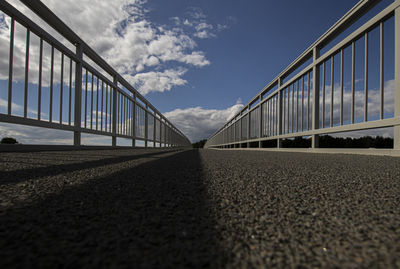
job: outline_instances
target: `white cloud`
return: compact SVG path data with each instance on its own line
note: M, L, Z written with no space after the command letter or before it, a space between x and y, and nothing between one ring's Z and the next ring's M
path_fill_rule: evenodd
M243 104L237 102L236 104L232 106L222 110L212 109L205 109L201 107L195 107L183 109L177 109L163 114L193 142L208 138L218 129L243 108Z
M188 8L187 14L192 18L195 19L205 19L206 17L206 16L201 8L197 7L192 7Z
M159 92L168 91L172 89L172 87L177 86L186 85L187 81L181 78L187 71L187 69L180 68L176 69L168 69L162 72L152 71L153 72L142 73L138 74L133 77L127 75L126 79L133 84L138 86L141 90L141 93L146 94L150 92Z
M212 37L215 37L216 35L206 30L202 30L197 32L193 35L196 37L201 38L199 39L204 39Z
M153 90L148 88L141 89L142 82L136 78L150 76L154 79L154 73L170 73L171 66L168 62L172 61L189 66L184 68L177 65L173 69L177 70L186 69L190 66L203 67L210 64L202 50L196 50L197 45L190 35L191 31L183 27L173 28L163 25L157 25L147 19L146 0L116 0L112 1L94 0L82 0L78 2L74 0L59 1L55 0L42 0L46 5L86 42L91 46L114 68L130 81L139 81L139 84L134 84L143 95ZM4 20L0 18L0 79L6 79L8 75L8 51L10 18L6 16ZM25 29L21 27L22 31L16 31L15 45L14 80L22 81L24 77L25 53ZM48 31L68 47L74 50L73 46L49 27L27 8L17 0L9 0L9 2ZM170 86L177 86L186 84L183 76L186 72L175 72L180 78L173 77L173 81L166 83L164 78L172 76L156 76L161 80L158 85L165 85L165 88L155 87L155 91L171 90ZM43 61L43 86L47 86L49 82L50 64L50 51L45 51ZM32 42L30 50L31 59L38 59L39 49L39 42ZM30 77L38 78L38 61L31 61L30 70ZM54 77L56 83L60 76L60 63L55 62ZM203 20L206 16L197 9L192 9L192 16ZM173 17L175 25L187 25L189 21L182 21L177 17ZM203 29L208 29L212 26L203 21L197 26Z
M217 33L229 28L229 24L236 22L230 17L226 18L227 23L223 24L217 23L219 24L214 25L207 22L207 17L204 13L202 9L197 7L191 7L187 9L186 18L172 17L171 19L175 25L180 27L185 26L193 31L192 36L201 39L213 38L217 37Z

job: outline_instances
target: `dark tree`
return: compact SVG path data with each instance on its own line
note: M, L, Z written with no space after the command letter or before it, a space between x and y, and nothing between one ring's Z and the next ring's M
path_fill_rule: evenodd
M15 138L9 137L4 137L0 142L0 144L18 144L17 140Z

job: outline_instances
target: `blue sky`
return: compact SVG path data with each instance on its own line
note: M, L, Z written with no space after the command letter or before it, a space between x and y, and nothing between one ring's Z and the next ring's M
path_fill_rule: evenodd
M359 1L356 0L307 0L301 1L229 0L117 0L113 1L99 0L67 0L63 1L51 0L42 0L50 8L115 68L127 78L146 98L194 141L208 137L255 95L351 8ZM9 0L17 7L35 19L17 0ZM384 0L376 9L393 1ZM3 94L6 89L4 81L0 85ZM3 134L10 134L12 127L8 126L8 133L3 130Z
M226 24L228 28L220 32L213 38L198 40L198 47L205 52L207 58L212 64L203 68L193 68L184 76L188 81L187 85L181 86L168 93L152 93L148 95L150 100L163 111L169 111L177 107L181 108L199 106L206 108L224 109L233 104L240 98L245 104L253 97L267 84L352 7L359 1L355 0L344 0L270 1L255 0L251 1L170 1L165 5L166 1L151 1L149 17L157 23L167 23L169 17L178 16L183 17L190 7L199 7L207 17L206 20L213 25L218 24Z

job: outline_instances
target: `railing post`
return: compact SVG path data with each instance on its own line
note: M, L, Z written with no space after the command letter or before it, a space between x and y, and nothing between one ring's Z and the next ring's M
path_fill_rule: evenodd
M278 93L278 116L277 114L278 120L278 136L280 136L282 133L282 90L279 90ZM277 148L281 148L282 146L282 140L279 138L277 140ZM281 78L278 78L278 89L280 89L281 85Z
M117 75L114 75L113 80L113 87L112 110L112 146L115 147L117 143L116 138L116 132L117 114L117 96L118 80Z
M82 64L83 54L82 45L78 43L76 46L76 54L78 61L76 62L75 75L75 92L74 109L75 107L74 116L74 129L75 127L73 140L74 146L80 146L81 144L81 110L82 102L81 98L82 90Z
M313 93L312 100L313 98L312 111L312 130L314 131L318 129L319 129L319 76L319 69L317 65L316 66L316 61L319 56L319 50L316 46L313 49L313 64L314 62L313 69ZM318 148L319 146L319 135L315 134L312 135L311 147L314 148Z
M400 117L400 7L395 8L395 16L394 14L395 20L395 60L395 82L394 91L395 95L394 102L394 116L396 117ZM394 141L393 148L397 150L400 150L400 126L396 125L395 127L394 125Z
M135 147L136 145L136 94L133 94L133 99L134 101L132 107L132 147Z

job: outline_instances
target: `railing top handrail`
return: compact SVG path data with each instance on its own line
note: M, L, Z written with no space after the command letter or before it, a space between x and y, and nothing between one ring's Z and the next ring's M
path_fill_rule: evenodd
M116 76L117 80L127 88L133 94L149 107L156 113L165 121L175 130L189 141L187 137L178 129L164 116L145 98L111 66L99 55L84 41L68 26L59 18L44 4L39 0L19 0L38 16L46 22L51 27L58 32L70 42L74 45L80 44L82 47L83 53L96 63L100 67L105 71L111 75ZM4 1L3 1L3 4L13 6Z
M209 138L210 139L220 132L221 130L225 128L230 121L235 118L248 109L250 105L254 103L272 87L281 79L283 79L297 68L303 64L312 55L314 48L320 49L326 45L335 38L343 32L367 12L382 0L361 0L355 5L332 26L322 35L315 41L301 54L293 61L282 71L269 83L254 97L246 104L242 110L241 110L230 119L220 128L216 132L212 134Z

